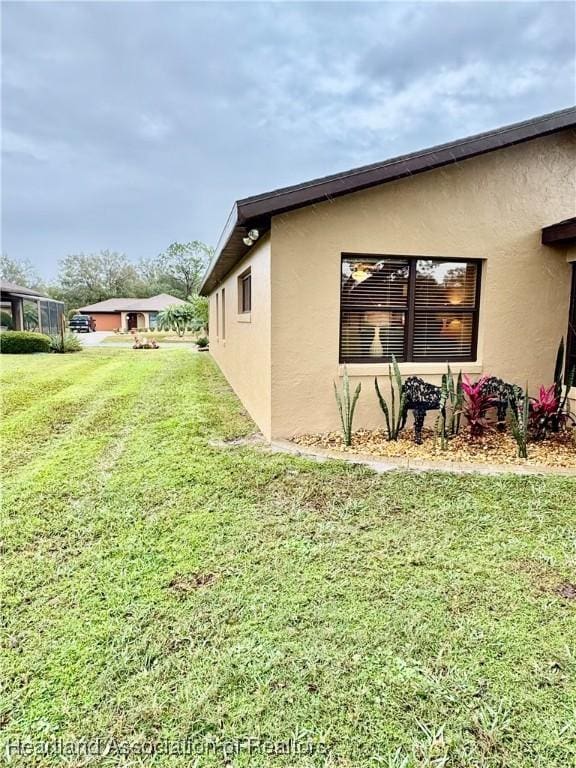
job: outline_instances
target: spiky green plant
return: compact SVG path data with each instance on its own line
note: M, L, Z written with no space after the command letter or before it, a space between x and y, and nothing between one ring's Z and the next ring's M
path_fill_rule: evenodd
M77 336L73 333L63 333L58 335L52 335L50 338L50 351L57 353L70 353L80 351L82 350L82 345Z
M563 384L564 358L564 337L562 337L558 347L555 363L554 374L555 395L559 402L562 396Z
M562 336L557 352L554 373L554 391L558 404L557 412L552 422L552 427L553 431L558 432L570 417L569 408L567 408L568 398L568 394L575 381L576 375L576 366L567 371L566 382L564 382L564 356L565 352L564 339Z
M385 417L388 440L397 440L402 425L405 401L405 395L403 391L402 378L398 364L394 356L392 356L392 363L388 365L391 396L390 406L389 407L379 387L377 377L375 377L374 383L380 407ZM398 401L398 410L396 410L396 404Z
M521 406L510 399L511 423L511 431L518 447L518 457L524 459L528 458L527 447L529 431L530 409L528 390L528 383L525 389L524 397Z
M333 382L335 395L340 415L345 446L350 446L352 441L352 432L354 412L361 390L361 383L358 384L353 395L350 394L350 383L346 366L344 368L342 383L342 392L340 393L335 381Z
M449 399L449 378L448 374L443 374L441 384L440 391L439 414L436 421L436 432L440 437L440 446L443 451L447 448L448 435L447 434L447 416L446 405Z
M442 375L440 390L440 395L439 414L436 420L436 432L440 439L440 443L442 450L446 449L448 440L459 433L461 417L464 400L464 393L462 385L462 371L459 372L456 381L449 365L446 373Z
M464 392L462 384L463 379L462 370L459 371L455 384L450 367L448 365L448 379L450 386L451 415L450 430L450 435L457 435L460 430L461 419L464 402Z

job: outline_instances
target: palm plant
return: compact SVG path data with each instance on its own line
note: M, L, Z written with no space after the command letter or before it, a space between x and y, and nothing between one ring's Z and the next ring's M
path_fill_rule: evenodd
M172 330L176 332L178 336L183 336L186 330L190 328L194 322L195 316L194 308L189 304L183 304L179 305L170 305L164 310L158 312L156 323L159 330Z

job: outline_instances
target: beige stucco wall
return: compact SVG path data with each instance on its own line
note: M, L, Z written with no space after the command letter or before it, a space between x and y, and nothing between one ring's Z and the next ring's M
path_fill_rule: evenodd
M477 365L456 364L452 367L476 374L484 371L532 388L551 380L558 340L567 333L570 267L564 251L540 245L541 228L574 215L576 204L576 138L571 132L564 132L369 190L276 217L272 221L271 427L272 436L291 436L300 432L339 429L332 382L339 378L339 304L340 258L343 251L435 257L484 258ZM387 366L353 365L348 370L363 385L355 427L375 427L383 423L373 389L373 374L386 372ZM241 375L238 363L232 364L221 355L224 371L237 391L250 391L259 377L251 364ZM403 364L403 370L439 383L442 366L427 364Z
M252 417L267 438L271 437L271 349L270 332L271 314L270 259L271 255L270 238L267 236L253 246L249 254L227 277L210 296L209 321L210 351L222 371ZM252 310L249 315L238 313L238 278L249 266L251 270ZM222 292L225 288L226 320L225 340L222 333ZM218 296L219 321L216 317L216 295Z

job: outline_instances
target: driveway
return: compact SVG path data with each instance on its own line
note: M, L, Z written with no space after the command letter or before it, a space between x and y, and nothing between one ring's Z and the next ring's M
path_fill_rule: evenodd
M95 346L99 346L104 339L105 338L110 335L111 331L95 331L97 332L86 333L82 333L76 334L83 346L90 347Z

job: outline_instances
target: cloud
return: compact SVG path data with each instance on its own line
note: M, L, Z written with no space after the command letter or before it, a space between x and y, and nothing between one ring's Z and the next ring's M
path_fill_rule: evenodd
M71 252L113 248L136 258L153 255L175 240L201 239L215 244L234 199L462 136L566 106L574 101L575 13L572 4L548 2L450 3L209 3L175 2L85 3L6 3L4 7L3 172L3 248L13 256L33 259L48 277L55 273L57 259Z
M170 122L160 115L155 116L144 114L140 116L138 128L138 133L146 139L153 140L160 140L167 136L171 131Z

